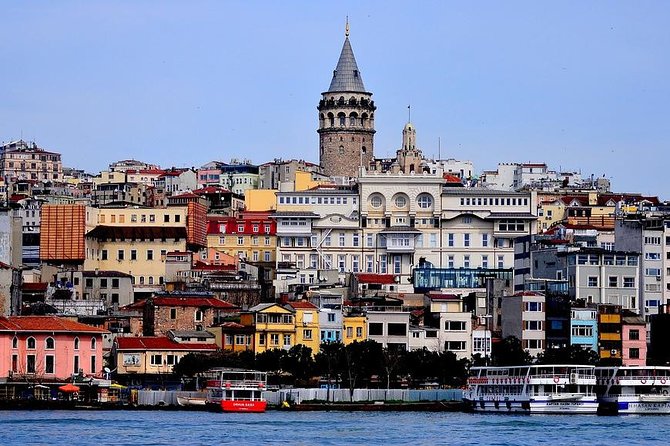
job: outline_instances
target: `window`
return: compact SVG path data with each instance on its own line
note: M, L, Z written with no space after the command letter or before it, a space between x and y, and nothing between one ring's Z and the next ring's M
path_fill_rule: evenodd
M96 356L91 356L90 359L90 372L91 374L95 374L97 371L96 360Z
M156 366L162 366L163 364L163 359L162 354L154 354L150 355L150 364Z
M574 325L571 330L571 333L573 337L593 337L593 328L592 326L584 325Z
M11 367L11 371L14 372L18 372L18 356L17 354L13 354L12 357L11 362L12 360Z
M154 258L154 254L153 250L147 250L146 257L148 261L152 261Z
M369 323L369 335L374 336L379 336L383 335L383 323L376 322L373 322Z
M340 233L339 236L339 245L340 247L344 247L345 245L345 235L344 233Z
M312 330L310 329L304 329L303 332L303 339L308 340L312 340Z
M466 342L464 341L446 341L445 344L445 349L451 351L464 351L466 348Z
M539 331L543 330L543 321L540 321L535 320L531 321L525 321L524 324L524 329L527 330L535 331Z
M407 324L401 323L388 323L388 336L406 336L407 334Z
M640 338L640 333L638 329L631 329L629 332L629 340L639 340Z
M17 349L18 347L18 339L15 335L12 340L12 347L13 349Z
M100 287L102 288L106 288L108 287L108 283L107 279L100 279Z
M113 290L114 289L118 289L119 287L119 282L120 282L118 278L113 278L111 281Z
M117 253L117 260L120 261L124 260L124 250L118 250Z
M175 320L177 317L177 309L175 308L171 308L170 311L170 319Z
M359 338L363 336L363 328L361 327L356 327L356 337L360 337Z
M270 336L270 345L274 346L278 346L279 344L279 334L277 333L271 333Z
M202 322L204 317L203 311L199 309L195 311L194 317L194 321L197 322Z
M370 205L374 208L378 208L382 206L382 201L383 203L382 196L378 194L374 194L376 195L372 195L370 199Z
M26 372L29 373L35 373L36 371L36 357L34 354L30 354L26 356Z
M177 363L176 359L177 359L176 355L170 354L168 354L166 360L166 364L169 365L173 366L174 365Z
M587 286L592 287L598 287L598 276L589 276L587 280Z
M237 239L237 244L239 245L243 245L244 243L244 237L242 236L238 236Z
M482 234L482 247L488 247L489 241L489 234Z
M623 287L626 288L634 288L635 286L635 278L633 277L624 277L623 280Z
M29 337L26 342L27 349L34 350L36 347L36 341L34 337Z
M394 274L401 274L401 264L402 258L400 255L396 255L393 257L394 269Z
M284 334L283 338L284 344L282 345L286 346L290 346L292 344L291 339L291 335L289 334Z
M336 317L335 313L331 312L330 311L327 315L327 321L330 322L335 322L336 318Z
M432 197L428 194L420 194L418 197L417 201L418 207L424 209L428 209L432 206L433 202Z
M609 276L608 279L608 286L610 287L614 287L614 288L618 287L618 276Z
M525 230L525 225L523 220L500 220L498 226L499 231L520 232Z
M91 338L90 345L91 350L95 350L97 342L96 343L96 338Z
M134 261L137 260L137 251L133 249L133 250L130 251L130 260Z
M75 355L73 359L73 372L75 373L79 373L80 369L79 364L79 356L77 355Z
M101 250L101 260L108 260L108 251L106 250Z
M466 268L470 268L470 255L464 255L463 262L463 267Z
M469 233L465 233L463 236L463 240L465 248L470 246L470 235Z
M639 359L640 357L639 348L630 348L629 351L629 358L632 359Z
M487 269L489 265L488 264L488 255L482 255L482 259L481 266L482 268Z
M525 311L532 312L541 312L543 307L541 302L526 302L524 306Z
M403 195L397 195L394 202L396 207L399 208L404 208L407 204L407 200L405 196Z
M75 337L74 342L74 350L79 350L79 344L80 342L78 337Z
M55 348L55 342L53 338L52 337L48 337L45 341L45 349L50 350L56 349Z
M447 236L447 244L449 247L453 247L454 245L454 234L452 233L448 233Z
M466 322L464 321L445 321L445 331L466 331Z

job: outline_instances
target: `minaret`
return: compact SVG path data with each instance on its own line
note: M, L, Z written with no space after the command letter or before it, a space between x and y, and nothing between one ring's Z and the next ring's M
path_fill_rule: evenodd
M416 147L416 130L413 124L409 120L403 128L402 137L402 146L397 152L397 161L401 169L404 173L419 172L421 163L423 159L422 151Z
M320 164L326 175L356 177L360 166L368 167L373 159L374 117L375 105L371 98L372 93L366 91L349 40L349 25L347 20L344 44L328 90L324 92L318 106L319 120Z

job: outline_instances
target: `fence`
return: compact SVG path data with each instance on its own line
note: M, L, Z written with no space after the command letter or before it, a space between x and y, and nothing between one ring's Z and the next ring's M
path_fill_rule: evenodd
M397 401L408 402L431 401L462 401L462 390L458 389L434 390L376 389L355 389L351 399L349 389L311 389L301 388L299 389L287 389L263 392L263 396L267 400L269 405L280 405L283 401L287 401L298 404L305 401L350 402ZM178 406L177 397L206 397L206 392L167 391L139 390L137 396L137 404L141 406Z

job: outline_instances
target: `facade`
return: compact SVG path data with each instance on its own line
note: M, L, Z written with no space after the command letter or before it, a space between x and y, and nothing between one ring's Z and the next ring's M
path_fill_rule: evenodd
M337 176L356 177L360 166L369 166L374 157L374 114L376 109L371 93L366 91L349 40L348 23L344 44L328 90L324 92L318 106L319 128L319 158L321 167L327 176Z
M258 189L270 189L279 190L283 183L296 183L296 172L308 172L315 176L322 177L321 168L317 165L304 160L290 159L292 160L274 159L273 161L259 165L259 180Z
M598 351L600 359L612 365L621 365L623 356L622 349L622 310L621 305L603 304L598 306Z
M58 153L46 151L40 148L34 143L28 143L22 140L20 140L3 145L0 149L0 174L5 182L13 182L21 180L27 180L48 182L63 181L63 172L61 159L61 155Z
M405 350L410 350L410 341L409 337L410 331L409 321L410 313L408 312L391 310L385 311L369 310L367 313L367 327L368 339L378 342L384 347Z
M237 217L211 216L208 219L207 232L208 248L212 249L249 262L275 262L276 248L276 221L270 212L255 212L245 211L239 213ZM201 252L200 260L207 262L218 259L204 257Z
M101 311L105 312L111 309L132 304L134 300L134 291L132 281L133 277L129 274L117 271L97 271L67 271L57 273L53 287L47 291L47 302L67 314L94 315Z
M544 294L533 292L522 292L511 296L503 297L502 302L502 334L503 338L513 336L519 339L522 343L522 347L529 352L532 357L544 351L546 334L545 330L546 312L546 300Z
M622 364L625 366L643 366L647 365L647 330L645 320L639 316L630 314L624 314L622 318Z
M597 307L572 307L570 325L571 332L570 341L571 345L576 345L586 349L590 349L597 352L598 350L598 330Z
M454 353L458 359L469 359L472 355L472 321L473 317L472 312L466 310L463 298L452 294L431 294L426 295L426 303L428 304L431 321L425 324L437 328L436 333L426 332L425 334L429 342L434 334L437 338L432 340L432 346L428 341L427 349L434 351L448 351Z
M344 345L347 345L354 342L361 342L367 340L366 325L366 316L365 316L359 312L348 310L343 314L343 332L342 341Z
M277 349L283 349L287 350L296 344L296 335L295 312L292 308L282 306L278 304L268 303L256 305L247 311L240 314L240 325L254 328L254 341L253 339L254 351L257 354L268 350Z
M2 377L16 380L37 378L42 381L65 381L74 374L81 373L88 375L101 376L103 367L103 335L108 331L67 319L53 316L16 316L7 318L0 318L0 353L0 368Z
M168 376L173 374L173 368L186 355L192 353L215 353L218 349L217 344L202 342L180 342L167 336L157 337L117 337L113 349L114 359L116 366L116 372L119 379L128 384L144 384L148 381L158 376Z
M287 302L287 305L295 311L295 339L296 344L300 344L310 348L314 356L319 352L321 343L319 338L320 328L320 324L319 309L313 303L303 301Z

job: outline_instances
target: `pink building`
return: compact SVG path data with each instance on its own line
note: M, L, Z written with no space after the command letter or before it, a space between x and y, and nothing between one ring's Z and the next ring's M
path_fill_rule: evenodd
M624 366L645 366L647 357L647 341L646 343L647 334L646 325L644 319L638 316L629 315L622 318L622 361Z
M75 373L81 372L85 375L101 375L103 367L103 346L102 337L106 330L76 322L69 319L53 316L15 316L13 317L0 317L0 378L9 378L13 380L28 379L46 382L52 381L59 382L66 381Z

